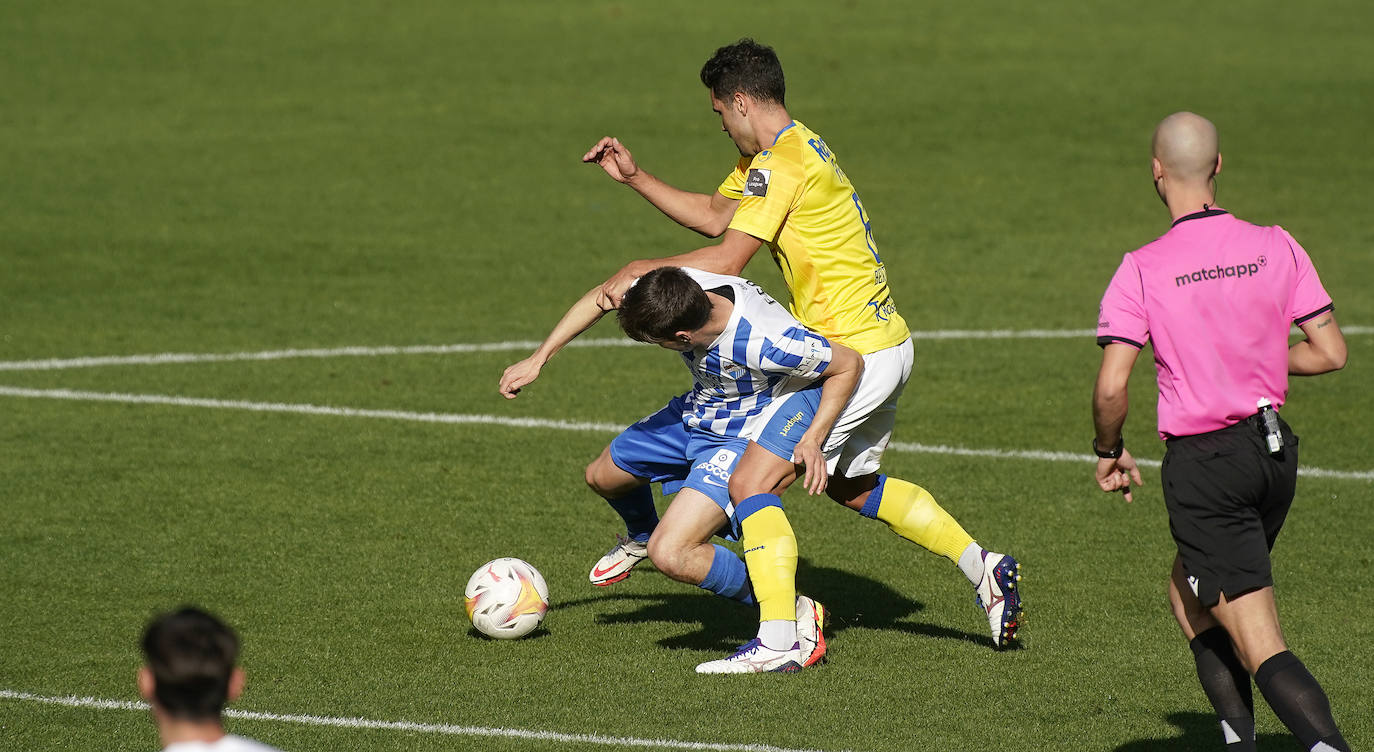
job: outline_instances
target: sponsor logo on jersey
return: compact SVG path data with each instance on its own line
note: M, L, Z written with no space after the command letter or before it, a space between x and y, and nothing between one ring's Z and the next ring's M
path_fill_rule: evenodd
M1255 262L1239 264L1224 267L1219 265L1176 276L1175 281L1177 287L1182 287L1191 283L1229 278L1240 278L1257 275L1267 263L1266 256L1258 256Z
M743 196L753 196L762 197L766 195L771 177L771 170L767 169L751 168L748 173L743 194Z
M791 429L804 418L804 414L802 411L798 411L786 422L780 432L780 436L788 436Z

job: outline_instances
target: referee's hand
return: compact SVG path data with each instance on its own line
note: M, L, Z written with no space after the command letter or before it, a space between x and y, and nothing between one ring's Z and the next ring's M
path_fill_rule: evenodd
M1122 492L1126 502L1132 502L1131 484L1133 480L1136 486L1143 486L1143 480L1136 462L1129 452L1124 450L1120 458L1102 458L1098 459L1096 471L1096 479L1099 486L1104 492Z

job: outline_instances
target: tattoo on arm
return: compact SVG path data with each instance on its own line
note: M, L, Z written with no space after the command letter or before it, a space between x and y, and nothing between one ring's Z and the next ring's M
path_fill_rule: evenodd
M1334 320L1330 318L1327 318L1317 323L1316 328L1323 328L1327 326Z

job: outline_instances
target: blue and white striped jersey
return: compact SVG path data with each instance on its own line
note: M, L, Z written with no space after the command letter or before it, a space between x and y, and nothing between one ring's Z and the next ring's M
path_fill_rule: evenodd
M831 343L824 337L805 328L784 307L754 283L741 278L684 268L685 272L705 290L731 289L735 305L725 329L709 348L681 354L693 376L694 388L687 398L683 419L688 426L726 437L752 438L772 414L770 409L780 397L814 384L832 361Z

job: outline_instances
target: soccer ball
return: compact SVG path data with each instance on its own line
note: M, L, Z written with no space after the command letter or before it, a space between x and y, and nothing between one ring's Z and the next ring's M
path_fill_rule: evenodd
M466 611L475 628L487 636L500 639L512 639L524 636L541 624L548 609L548 591L544 578L532 565L518 558L504 557L485 563L470 577L465 589Z

